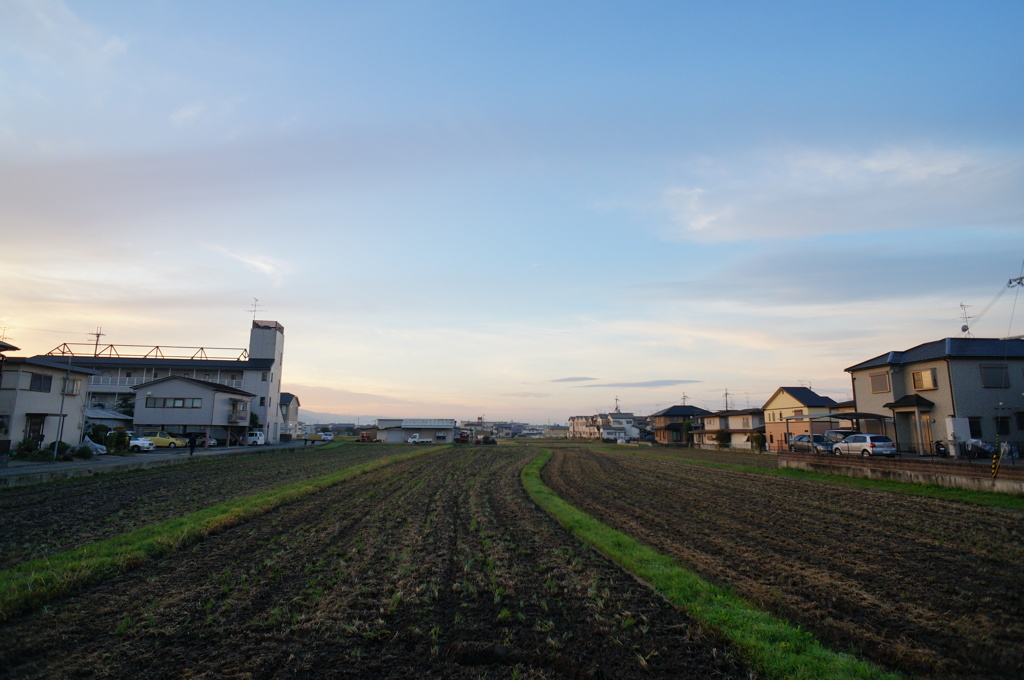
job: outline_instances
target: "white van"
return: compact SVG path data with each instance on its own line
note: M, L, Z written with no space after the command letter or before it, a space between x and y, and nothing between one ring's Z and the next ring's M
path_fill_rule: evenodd
M261 431L250 431L247 436L247 445L265 445L265 434Z

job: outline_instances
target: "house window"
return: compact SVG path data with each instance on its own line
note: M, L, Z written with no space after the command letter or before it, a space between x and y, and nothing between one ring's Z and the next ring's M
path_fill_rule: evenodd
M80 392L81 381L76 379L63 379L63 385L64 389L63 393L66 395L78 395Z
M0 415L0 437L9 438L10 415Z
M133 372L131 371L126 371L125 373L125 377L128 378L134 377L133 376Z
M264 382L268 380L268 372L262 372L261 379Z
M1005 365L984 365L980 366L982 386L986 388L1007 388L1010 386L1007 366Z
M52 376L32 373L30 376L30 382L29 391L50 392L52 387Z
M264 397L260 397L260 400L259 405L261 406L265 406L266 404L266 398Z
M869 374L871 393L890 393L889 376L887 372Z
M912 372L913 388L918 391L929 390L937 389L936 378L936 369L932 368L924 370Z
M750 428L750 418L748 417L743 417L742 420L742 426L745 430Z
M1010 434L1010 418L1007 416L997 416L994 418L996 427L996 434L1000 436L1005 436Z
M982 417L968 417L970 433L971 438L976 439L982 439Z
M1024 430L1024 412L1015 412L1016 425L1018 430Z
M792 415L795 416L800 416L804 415L804 411L801 409L794 409Z

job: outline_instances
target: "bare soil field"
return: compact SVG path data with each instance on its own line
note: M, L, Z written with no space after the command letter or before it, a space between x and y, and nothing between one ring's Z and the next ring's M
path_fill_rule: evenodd
M558 448L542 475L546 483L567 500L606 523L683 562L699 574L814 632L825 644L906 673L933 677L1024 678L1024 516L1018 513L937 500L718 469L594 448Z
M185 464L121 473L110 473L47 484L0 489L0 568L67 550L147 525L176 517L242 496L331 473L346 467L407 451L405 446L353 445L333 448L289 449L224 458L198 458Z
M685 615L578 542L533 504L520 484L519 471L536 452L527 448L493 447L483 453L476 447L427 453L348 480L47 607L0 627L0 668L6 677L31 678L145 677L158 678L756 678L729 645L706 635Z

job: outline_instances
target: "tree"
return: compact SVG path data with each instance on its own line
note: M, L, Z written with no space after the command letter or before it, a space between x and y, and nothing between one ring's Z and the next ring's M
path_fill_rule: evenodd
M119 397L113 408L114 411L121 413L125 415L134 416L135 399L135 395L124 395Z
M720 448L728 448L731 443L732 437L731 433L727 430L720 430L715 433L714 437Z

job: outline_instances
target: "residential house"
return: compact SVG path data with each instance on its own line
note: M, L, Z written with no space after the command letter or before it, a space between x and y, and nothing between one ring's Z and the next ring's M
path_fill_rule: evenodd
M220 383L177 376L169 376L132 387L136 392L133 428L139 430L146 428L163 430L173 434L204 433L206 437L230 444L243 443L250 424L251 403L256 396L252 393Z
M725 448L751 450L757 450L751 439L752 434L765 431L763 410L758 408L739 410L723 410L694 418L699 426L693 432L695 447L713 449ZM725 440L724 444L719 438L720 434Z
M610 413L603 413L590 416L574 416L569 418L569 438L612 441L634 441L639 438L640 431L636 424L636 418L633 414L615 411Z
M300 402L297 396L291 393L285 392L280 392L279 405L282 420L280 437L281 441L289 441L297 438L300 434L299 425L299 414Z
M710 412L702 408L690 405L675 405L654 413L650 416L653 426L655 441L661 444L687 445L691 443L689 433L693 428L693 419L711 414Z
M282 431L283 417L279 402L283 358L284 328L276 321L254 320L251 325L248 349L122 345L105 345L82 343L66 343L50 351L46 357L72 357L76 365L98 371L87 384L87 404L94 408L113 408L118 401L134 398L134 388L144 383L170 376L181 377L226 385L255 395L251 411L256 417L268 443L278 443Z
M82 441L86 402L84 384L90 377L95 375L95 371L72 364L70 359L59 360L51 357L9 357L4 360L0 380L0 440L6 442L7 452L22 439L29 438L42 447L59 440L75 446Z
M956 453L967 438L979 439L990 443L1011 441L1019 450L1024 439L1024 338L991 339L987 338L947 338L922 344L906 350L888 352L845 369L851 376L857 411L880 414L891 413L893 419L890 423L869 421L862 431L889 434L903 451L923 453L935 451L935 441L943 441L950 453Z
M828 416L837 403L831 398L819 395L807 387L779 387L762 407L764 413L765 429L768 450L783 451L788 449L790 437L801 434L822 434L827 430L837 427L836 422L825 419L811 419L816 416Z

